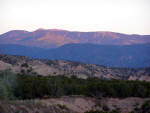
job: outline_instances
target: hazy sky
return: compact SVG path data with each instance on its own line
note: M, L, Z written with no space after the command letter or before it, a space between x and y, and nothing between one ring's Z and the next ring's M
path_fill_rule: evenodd
M53 29L55 28L60 29L64 29L74 31L110 31L126 33L133 34L150 34L150 0L0 0L0 34L6 32L10 30L18 29L23 30L33 31L39 28Z

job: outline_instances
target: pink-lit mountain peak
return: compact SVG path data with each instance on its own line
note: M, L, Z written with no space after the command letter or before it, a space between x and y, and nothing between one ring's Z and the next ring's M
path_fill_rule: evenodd
M0 36L2 38L8 38L6 39L11 38L15 38L13 39L17 38L21 38L28 34L30 32L23 30L11 30L13 31L9 31L1 35Z
M24 34L29 33L28 31L24 30L13 30L9 31L1 35L8 34L12 34L10 35L15 34L22 34L20 33Z
M68 30L58 29L48 29L40 28L34 31L67 31L70 32Z
M105 31L100 31L99 33L103 38L107 37L116 38L120 38L118 35L118 33Z
M13 30L8 32L1 35L0 36L0 44L15 44L31 46L39 47L44 48L58 47L64 45L64 44L75 43L90 43L94 44L111 45L124 45L139 44L150 43L150 35L131 35L113 32L102 31L92 32L86 32L70 31L59 29L46 29L40 28L35 31L31 32L30 32L22 30Z

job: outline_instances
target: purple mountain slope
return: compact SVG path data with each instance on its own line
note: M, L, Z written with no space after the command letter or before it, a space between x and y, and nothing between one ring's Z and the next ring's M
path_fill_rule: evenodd
M87 43L105 45L126 45L139 44L143 44L150 43L150 35L131 35L118 33L112 32L102 32L104 31L98 32L79 32L73 31L75 32L70 31L54 29L38 29L38 30L31 32L20 30L16 30L10 31L6 33L0 35L0 44L13 44L29 46L44 48L53 48L61 46L65 44L74 43Z

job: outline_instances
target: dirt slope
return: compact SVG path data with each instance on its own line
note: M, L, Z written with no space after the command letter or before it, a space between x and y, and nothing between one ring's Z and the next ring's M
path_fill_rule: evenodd
M142 106L145 101L150 101L150 98L144 98L146 99L138 98L134 98L132 97L123 99L113 98L105 98L98 100L98 99L80 96L69 96L71 97L53 98L49 99L45 99L39 100L40 99L32 100L28 100L10 101L0 101L0 113L16 113L18 110L18 113L84 113L84 112L92 109L95 110L103 110L107 108L107 110L117 109L121 111L121 113L127 113L135 109L136 108L141 108L141 104Z

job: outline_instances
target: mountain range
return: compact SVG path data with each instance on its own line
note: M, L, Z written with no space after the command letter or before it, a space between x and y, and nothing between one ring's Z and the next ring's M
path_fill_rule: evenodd
M150 43L150 35L139 35L133 34L131 35L113 32L106 32L102 31L94 32L83 32L71 31L55 29L37 29L36 31L30 32L22 30L13 30L0 35L0 44L15 44L28 46L44 48L53 48L61 46L65 44L76 43L87 43L105 45L124 45L141 44Z
M35 58L55 60L64 60L77 61L81 62L86 63L101 65L112 67L129 67L133 68L148 67L150 66L150 35L130 35L118 33L110 32L75 32L63 30L53 29L38 29L38 30L31 32L20 30L16 30L10 31L1 35L0 36L0 53L2 54L19 55L29 56L27 57Z

